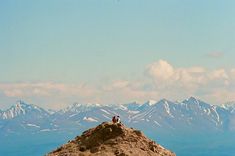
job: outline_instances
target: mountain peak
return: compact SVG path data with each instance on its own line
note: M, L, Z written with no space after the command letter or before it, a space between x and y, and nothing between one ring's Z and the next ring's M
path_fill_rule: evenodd
M175 154L168 150L162 147L162 146L147 138L141 131L130 128L125 127L124 125L119 123L115 124L109 122L105 122L95 127L83 132L81 136L77 136L74 140L70 141L66 144L58 148L54 151L48 154L48 156L65 155L83 155L85 156L92 155L100 156L107 155L137 155L161 156L163 152L165 156L175 156Z
M25 102L21 100L19 100L17 101L16 102L14 106L17 107L27 106L31 104L28 104Z
M183 101L183 103L199 103L200 100L192 96L191 97Z
M162 99L157 103L169 103L170 101L164 98Z
M153 100L147 100L149 101L145 102L151 106L157 103L157 101Z
M151 107L157 103L157 102L153 100L149 100L143 104L139 106L137 110L142 110L142 111L147 109Z
M37 106L32 104L28 104L22 101L23 100L18 100L15 104L5 111L2 112L2 114L1 118L4 119L11 119L16 117L20 115L24 115L28 112L43 112L45 111L41 108Z
M230 101L232 102L228 102L226 103L221 105L222 108L229 110L233 112L235 111L235 101Z
M199 100L195 97L191 96L191 97L187 99L190 101L195 101Z

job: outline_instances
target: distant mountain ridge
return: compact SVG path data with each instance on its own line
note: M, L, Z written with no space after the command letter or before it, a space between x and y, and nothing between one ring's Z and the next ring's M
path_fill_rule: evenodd
M8 109L0 111L0 134L17 133L25 132L38 133L52 131L72 131L76 129L86 129L96 125L104 121L109 121L113 115L120 115L123 123L129 126L132 126L141 129L148 127L158 131L171 131L175 132L180 131L203 131L207 130L214 131L235 131L235 104L224 105L218 106L209 104L193 97L191 97L181 102L173 102L166 99L163 99L157 102L152 100L148 101L143 104L140 104L136 102L120 105L83 104L75 103L62 110L56 111L48 111L38 106L26 103L22 101L17 101L17 103Z

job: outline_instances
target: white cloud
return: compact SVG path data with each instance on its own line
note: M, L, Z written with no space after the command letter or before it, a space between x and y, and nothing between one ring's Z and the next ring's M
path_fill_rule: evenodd
M147 71L148 75L153 81L156 86L161 89L168 88L168 89L172 88L176 88L180 90L189 90L193 89L199 85L204 83L206 70L202 67L179 68L174 67L166 61L162 60L153 63L148 66L147 67Z
M46 106L52 108L60 108L74 102L89 103L124 103L136 100L142 102L149 99L153 99L158 100L162 98L166 98L173 100L183 99L193 95L213 103L222 103L228 101L235 101L235 69L226 70L222 68L210 70L200 66L188 67L176 67L164 60L160 60L147 66L144 76L141 80L115 80L96 85L91 85L82 83L80 84L69 84L52 82L20 83L0 83L0 97L4 99L8 98L13 99L22 99L37 104L41 104L45 107Z
M60 83L48 82L41 82L37 83L6 83L0 84L0 89L6 96L13 97L28 97L32 96L47 97L55 96L55 95L59 96L78 95L84 96L82 97L93 95L96 90L84 84L74 85Z
M174 74L174 70L172 66L166 61L162 60L161 60L157 62L155 62L151 64L147 67L148 69L148 71L149 75L160 81L166 81L172 79Z
M150 77L153 81L153 85L155 85L158 90L162 92L167 96L171 95L175 100L182 95L200 95L201 98L207 97L206 99L217 103L222 102L233 100L235 100L234 91L231 90L235 88L230 87L235 85L234 78L235 74L235 70L231 69L229 72L224 69L219 69L209 70L203 67L178 68L174 67L166 61L160 60L160 61L153 63L147 67L147 72ZM226 100L225 97L229 98Z
M111 84L103 86L102 89L106 91L111 91L117 89L121 89L127 87L129 85L129 81L123 80L115 80L117 81L113 81Z
M67 84L51 82L44 82L28 83L24 82L22 83L0 83L0 96L15 99L21 99L25 100L29 102L36 103L39 101L45 106L52 108L56 108L63 107L66 105L77 101L77 100L85 103L94 102L96 101L95 95L98 95L99 93L98 89L87 85L85 84Z
M213 70L215 71L210 72L209 77L211 80L218 79L228 79L229 77L226 71L224 70L226 69L216 69L218 70Z
M3 91L6 96L9 97L20 97L24 95L24 91L23 93L22 90L18 89L10 89L12 90L7 90Z
M229 78L230 78L235 80L235 68L233 69L231 69L229 75L230 73Z

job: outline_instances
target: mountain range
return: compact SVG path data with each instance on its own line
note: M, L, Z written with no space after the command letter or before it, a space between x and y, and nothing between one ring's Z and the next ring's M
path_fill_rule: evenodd
M75 103L62 110L56 111L49 111L38 106L19 101L15 105L4 111L0 111L0 132L6 135L9 133L21 133L25 132L36 133L48 131L65 131L82 128L82 129L94 126L104 121L110 121L113 115L120 115L122 122L130 126L141 128L147 127L157 131L162 130L176 131L179 130L198 131L202 130L219 131L235 131L235 104L231 103L225 104L220 106L209 104L193 97L191 97L181 102L174 102L164 99L157 101L150 100L142 104L136 102L120 105L83 104Z
M75 103L63 109L56 111L52 110L48 110L32 104L28 104L22 101L17 101L15 105L6 110L0 110L0 139L6 141L0 144L0 153L6 153L11 156L19 155L42 155L60 145L66 141L73 138L77 135L85 130L96 126L105 121L110 121L113 115L119 115L121 118L121 122L129 127L133 127L142 131L150 138L158 142L169 149L176 152L176 155L195 155L207 156L208 154L213 156L222 155L230 155L231 152L235 153L234 141L235 121L235 102L231 102L223 105L213 105L193 97L191 97L179 102L175 102L165 99L158 101L150 100L142 104L135 102L119 105L85 104ZM28 146L29 151L21 150ZM17 151L10 150L14 148L19 150ZM38 150L37 154L35 154L35 150ZM212 150L216 152L211 153Z

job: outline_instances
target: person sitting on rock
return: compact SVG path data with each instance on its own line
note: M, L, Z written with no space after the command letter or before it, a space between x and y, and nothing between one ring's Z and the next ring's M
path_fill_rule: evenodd
M114 123L121 123L120 118L119 116L113 116L112 121Z
M120 116L117 116L117 123L121 123Z
M112 118L112 122L115 123L117 122L116 116L113 116Z

